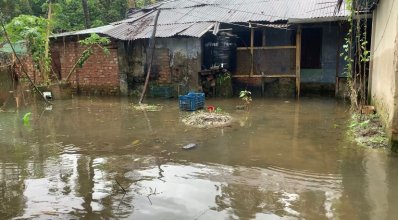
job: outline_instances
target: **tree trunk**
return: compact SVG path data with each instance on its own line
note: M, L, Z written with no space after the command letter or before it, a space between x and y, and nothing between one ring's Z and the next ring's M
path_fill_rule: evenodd
M90 19L89 10L87 0L82 0L82 4L84 13L85 21L85 26L87 29L90 28L91 24Z
M52 17L52 1L49 1L48 10L48 22L46 31L45 48L44 63L42 64L43 66L43 71L42 71L44 83L46 84L50 83L50 67L51 61L49 61L49 48L50 36L52 29L51 23Z
M149 61L148 70L147 74L146 79L139 103L141 105L145 96L149 81L149 80L151 73L152 65L154 56L156 39L156 35L158 19L160 14L160 9L158 9L155 17L153 30L152 35L149 42L149 46L150 52L149 57L150 57Z

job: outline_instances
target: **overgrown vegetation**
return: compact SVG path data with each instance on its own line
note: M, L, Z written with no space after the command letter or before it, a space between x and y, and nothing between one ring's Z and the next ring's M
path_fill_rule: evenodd
M348 78L351 106L352 106L351 110L355 112L359 110L362 106L367 104L368 99L367 94L368 73L367 71L370 59L369 43L367 34L368 30L367 19L361 18L361 11L357 10L362 6L360 1L356 0L346 0L346 8L350 13L348 19L349 29L348 27L348 32L345 38L345 42L343 46L343 53L341 54L346 62L345 73Z
M163 106L159 105L140 104L136 105L133 104L132 107L134 110L140 111L157 112L162 110L163 108Z
M241 92L240 90L240 94L239 96L242 101L243 101L243 106L244 104L245 109L248 109L252 101L251 92L246 90L242 90Z
M367 115L353 114L350 123L349 127L352 135L357 143L362 146L376 148L386 147L389 145L389 141L384 129L377 114Z
M120 20L125 18L127 9L135 7L139 8L152 3L161 2L158 0L86 0L88 8L90 22L92 27L96 27ZM85 29L85 19L83 6L81 0L52 0L54 17L53 15L54 32L59 32ZM0 7L7 18L7 22L20 15L30 15L40 17L47 17L47 15L49 4L49 0L0 0Z
M359 9L362 7L368 8L368 1L349 0L345 0L346 8L349 12L348 23L349 26L343 47L343 53L341 54L346 62L345 73L348 78L349 95L351 106L352 117L349 128L357 143L361 145L374 148L385 147L389 144L386 133L381 123L379 116L375 114L363 114L362 110L368 103L368 96L367 91L369 75L368 69L370 59L370 55L368 37L368 20L361 17L362 13Z
M45 18L27 15L20 15L9 22L5 27L7 32L10 39L13 44L17 42L25 42L28 49L28 52L32 59L34 63L35 67L43 77L45 83L48 83L49 78L51 59L45 54L48 53L48 49L46 46L46 42L49 36L47 34L47 29L50 24L50 22ZM5 35L1 29L0 42L6 42ZM3 15L1 14L0 19L3 19Z
M188 116L182 119L182 122L188 126L199 128L215 128L226 127L230 126L232 122L232 118L229 114L225 113L224 114L220 108L218 111L212 112L199 111L194 113L189 114Z

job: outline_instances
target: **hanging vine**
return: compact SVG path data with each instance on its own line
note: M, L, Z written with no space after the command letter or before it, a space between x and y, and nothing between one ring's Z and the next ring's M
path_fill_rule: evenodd
M360 110L363 106L367 104L368 96L367 98L368 72L368 66L370 59L369 43L367 34L368 28L366 16L362 19L362 14L359 9L364 6L357 0L346 0L346 9L349 13L348 18L348 30L343 47L343 51L342 55L346 63L345 69L345 73L348 78L349 94L351 105L351 110L356 111ZM367 8L367 1L365 1L365 8Z

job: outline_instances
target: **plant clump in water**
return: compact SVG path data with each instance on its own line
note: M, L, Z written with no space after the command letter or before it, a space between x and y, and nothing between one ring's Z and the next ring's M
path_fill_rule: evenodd
M136 105L132 105L132 108L139 111L146 111L153 112L157 112L162 110L163 106L159 105L153 105L143 104L140 104Z
M381 123L379 116L376 114L368 115L364 115L354 114L352 118L350 126L349 126L351 131L354 136L356 142L361 145L368 147L377 148L388 147L389 143L388 138Z
M198 128L215 128L226 127L230 125L232 121L232 117L230 115L222 113L210 112L205 112L201 111L201 112L194 113L183 119L182 122L188 126L190 126Z

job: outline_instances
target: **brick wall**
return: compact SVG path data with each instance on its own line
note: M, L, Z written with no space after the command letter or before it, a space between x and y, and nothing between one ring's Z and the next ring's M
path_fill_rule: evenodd
M170 62L170 58L169 49L167 48L157 48L155 51L153 64L157 66L157 71L158 77L157 82L161 84L164 84L171 83L171 77Z
M104 54L101 48L97 47L93 48L94 52L85 63L82 68L77 68L70 79L73 88L76 89L78 93L85 94L114 95L120 94L119 68L117 54L117 47L115 43L112 43L108 48L110 52L108 55ZM58 74L64 79L65 79L77 60L78 60L83 52L87 48L74 41L67 41L63 42L61 41L52 43L52 57L60 60L53 60L53 63L59 63Z

